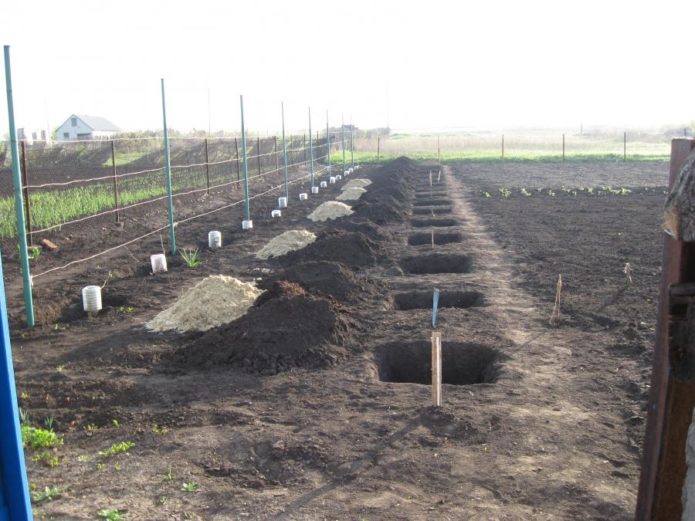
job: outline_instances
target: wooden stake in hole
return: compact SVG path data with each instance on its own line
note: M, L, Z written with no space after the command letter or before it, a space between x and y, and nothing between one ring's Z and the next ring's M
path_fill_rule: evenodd
M440 183L441 179L441 168L438 172L437 181L437 183Z
M632 279L632 270L631 266L629 262L627 262L624 267L623 271L626 276L628 283L628 284L632 284L633 280Z
M441 332L432 332L431 342L432 340L432 396L433 406L437 407L441 406L442 396L441 392L442 374L441 359L442 361L441 350Z
M562 289L562 277L559 273L558 280L556 286L556 294L554 308L550 320L550 324L553 325L559 322L560 316L561 293Z
M433 250L435 246L434 234L434 231L432 231L431 234L431 244ZM433 214L434 216L434 211Z

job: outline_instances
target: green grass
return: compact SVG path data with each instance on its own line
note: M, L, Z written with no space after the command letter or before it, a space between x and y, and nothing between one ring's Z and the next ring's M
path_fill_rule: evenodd
M101 509L97 512L97 516L108 521L121 521L126 519L127 512L123 510L113 509Z
M434 161L438 159L436 151L432 152L415 152L406 154L392 153L380 153L378 157L376 152L354 152L355 163L366 164L381 164L405 155L411 159L419 161ZM487 150L461 150L457 151L443 151L440 155L441 163L451 163L467 161L474 162L502 162L501 153ZM525 152L506 153L504 160L509 161L562 162L562 155L554 153L539 153L531 151ZM623 155L612 153L576 153L567 153L564 161L578 162L623 161ZM644 154L627 154L627 161L669 161L669 155L651 154ZM333 153L331 157L332 164L342 166L342 153ZM345 166L350 166L352 162L348 159Z
M117 167L125 165L133 162L138 160L147 155L151 151L140 151L122 152L117 150L115 154L115 161ZM102 163L102 167L112 167L112 161L110 157Z

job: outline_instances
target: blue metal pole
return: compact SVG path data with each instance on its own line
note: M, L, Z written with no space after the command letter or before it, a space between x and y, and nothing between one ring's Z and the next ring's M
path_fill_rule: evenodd
M163 121L163 130L164 150L166 170L166 185L168 196L169 237L171 255L176 255L177 250L176 245L175 230L174 215L173 198L171 174L171 170L170 151L168 133L166 110L165 94L164 79L161 79L161 90Z
M285 134L285 129L284 106L284 102L281 103L282 117L282 142L283 146L284 168L284 174L285 196L289 201L288 178L288 162L286 141Z
M246 145L246 137L244 117L244 113L243 94L240 98L241 116L242 152L244 176L244 196L245 214L245 218L248 222L250 219L249 190L248 175L247 146Z
M3 518L3 509L7 508L8 519L14 521L29 521L33 519L20 429L16 390L12 358L2 264L0 259L0 441L0 518Z
M311 124L311 110L309 106L309 137L310 159L310 168L311 182L312 192L315 185L314 176L314 163L313 142Z
M23 281L23 291L26 319L28 327L33 328L35 324L32 290L32 282L29 264L24 207L20 166L20 159L15 125L10 58L10 46L4 46L4 56L7 98L12 169L18 239L19 243L20 258Z

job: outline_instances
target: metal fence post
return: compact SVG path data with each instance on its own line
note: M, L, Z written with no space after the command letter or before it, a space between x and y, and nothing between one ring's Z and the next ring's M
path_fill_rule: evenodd
M313 193L313 189L315 185L314 176L314 162L313 145L313 141L311 127L311 110L309 106L309 141L310 163L309 161L310 168L310 172L312 193Z
M166 111L164 80L162 77L161 82L161 94L162 100L163 122L164 149L166 173L166 184L168 196L169 239L170 243L170 249L171 255L176 255L177 250L176 247L173 198L172 182L171 177L171 167L169 141L168 132Z
M209 155L208 142L208 138L204 139L205 162L206 184L207 192L206 192L209 196L210 190L210 186L209 163Z
M250 222L249 188L248 177L248 162L246 144L246 135L244 117L243 95L240 96L241 118L241 131L243 163L244 175L244 203L245 219Z
M4 46L4 55L8 113L11 155L12 159L12 170L14 189L15 207L17 223L17 233L19 241L20 257L23 281L23 290L26 318L28 327L33 328L35 324L32 289L32 283L29 263L27 241L26 226L24 216L24 209L19 151L18 146L14 114L14 109L11 74L10 53L10 46Z
M330 155L331 151L330 142L330 135L329 126L328 111L326 111L326 128L327 134L326 138L327 152L327 173L330 177L331 171L331 159Z
M26 143L23 139L21 142L21 167L23 192L25 208L26 228L28 236L29 245L33 245L33 239L31 219L31 207L29 193L27 158Z
M344 118L341 114L341 137L342 159L342 171L345 172L346 166L346 162L345 139L345 129Z
M256 155L257 159L258 173L259 177L261 174L261 147L260 136L257 136L257 150Z
M281 103L282 123L282 142L283 148L284 170L284 179L285 197L287 198L287 202L289 203L288 180L288 161L286 141L285 134L285 129L284 106L284 102Z
M120 221L119 202L119 198L117 182L117 170L115 154L115 144L114 140L111 140L111 148L112 170L113 187L114 195L114 203L116 211L116 222L119 223Z

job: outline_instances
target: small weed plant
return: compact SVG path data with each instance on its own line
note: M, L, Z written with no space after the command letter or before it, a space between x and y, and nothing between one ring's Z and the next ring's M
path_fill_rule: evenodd
M56 486L46 486L43 490L35 492L32 496L33 503L38 503L46 501L50 502L61 497L62 492L60 488Z
M111 445L108 449L98 452L98 456L102 458L107 458L112 457L118 454L127 453L136 443L128 441L122 441L124 442L115 443Z
M200 487L198 483L194 482L186 482L182 484L181 490L185 492L193 493L198 491Z
M200 253L198 249L189 249L183 248L180 254L188 268L195 268L201 264Z
M122 521L126 519L127 512L123 510L113 509L101 509L97 512L97 516L108 521Z
M24 446L33 449L41 449L55 447L59 445L62 445L63 441L56 433L51 430L47 429L36 428L29 425L22 425L21 429L22 439Z

